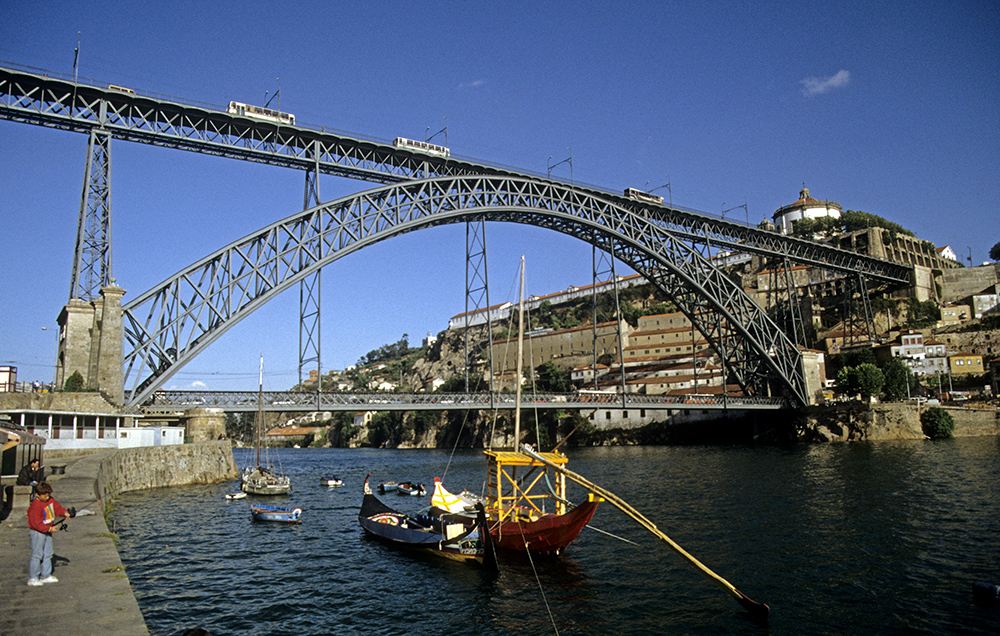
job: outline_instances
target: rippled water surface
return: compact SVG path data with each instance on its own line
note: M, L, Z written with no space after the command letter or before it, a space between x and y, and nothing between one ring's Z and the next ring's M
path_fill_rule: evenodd
M113 517L121 554L152 635L167 636L199 625L216 636L254 634L992 634L1000 633L1000 609L976 607L970 598L973 581L1000 583L1000 439L989 437L930 442L914 441L778 447L665 447L569 449L570 468L624 498L685 549L753 599L772 606L768 626L753 624L725 591L608 503L602 504L591 525L620 539L589 529L557 559L501 553L501 574L493 577L467 565L391 549L364 536L357 521L364 475L371 471L373 483L392 479L431 482L442 474L451 490L481 490L486 465L480 452L281 449L280 461L293 480L293 494L261 501L305 510L301 526L250 522L249 507L254 497L228 502L224 494L238 490L238 482L127 493L118 498ZM386 496L387 503L409 512L426 503L423 499ZM343 488L319 486L320 479L336 473L344 479ZM586 494L573 484L570 498L581 500ZM249 453L235 449L237 462L244 466Z

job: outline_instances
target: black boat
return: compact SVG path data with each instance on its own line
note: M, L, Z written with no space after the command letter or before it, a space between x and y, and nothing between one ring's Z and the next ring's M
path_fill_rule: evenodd
M497 571L497 565L493 541L486 524L485 511L480 503L477 512L477 523L470 528L460 523L453 523L424 514L411 516L398 512L382 502L372 493L366 476L363 501L359 515L359 523L368 534L392 545L434 553L453 560L479 563L488 570Z

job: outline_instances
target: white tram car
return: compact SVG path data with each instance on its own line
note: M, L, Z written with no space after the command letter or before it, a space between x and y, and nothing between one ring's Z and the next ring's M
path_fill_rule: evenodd
M422 152L438 156L446 157L450 157L450 150L446 147L437 145L426 142L407 139L402 137L397 137L393 142L394 147Z
M641 190L632 188L628 188L624 190L624 195L629 198L650 203L661 204L663 203L663 197L651 194Z
M230 114L248 117L260 120L268 121L279 124L295 125L295 116L290 113L286 113L266 108L231 101L228 106L227 111Z

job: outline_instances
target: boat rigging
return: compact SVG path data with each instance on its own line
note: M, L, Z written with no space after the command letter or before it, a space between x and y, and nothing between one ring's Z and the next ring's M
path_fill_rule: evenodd
M258 408L255 423L256 466L246 466L241 475L241 490L246 493L258 495L280 495L289 493L291 489L290 477L284 474L270 463L269 451L265 445L265 463L261 463L261 451L264 422L264 417L262 391L263 375L263 358L261 355L260 364L258 402Z

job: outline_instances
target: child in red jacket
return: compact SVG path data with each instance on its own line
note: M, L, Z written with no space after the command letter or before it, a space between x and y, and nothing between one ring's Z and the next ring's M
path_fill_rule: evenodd
M52 533L58 531L57 517L70 518L70 514L53 498L51 485L43 481L37 485L34 499L30 504L27 512L31 543L31 559L29 563L29 578L27 582L28 586L40 586L46 583L55 583L59 581L52 573L53 544Z

